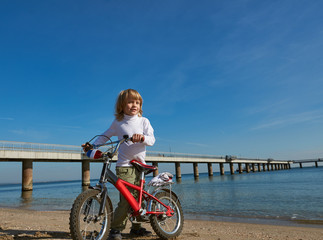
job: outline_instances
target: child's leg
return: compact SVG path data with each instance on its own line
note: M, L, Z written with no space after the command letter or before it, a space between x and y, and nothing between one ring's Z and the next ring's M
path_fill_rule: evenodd
M121 231L125 229L128 218L128 210L130 206L126 199L120 193L120 200L116 209L114 213L114 218L111 224L111 229L117 230ZM134 167L117 167L116 170L116 175L121 179L131 183L134 184L139 185L140 175ZM137 191L130 191L137 200ZM141 225L139 224L132 227L136 229L137 229L141 227Z

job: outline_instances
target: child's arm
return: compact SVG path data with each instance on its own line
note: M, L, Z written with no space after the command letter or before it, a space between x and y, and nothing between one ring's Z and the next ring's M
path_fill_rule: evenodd
M106 143L112 136L115 136L115 127L116 129L115 121L114 121L109 128L110 129L108 129L97 138L93 143L93 145L98 145Z
M151 125L148 119L145 119L144 124L144 130L143 128L144 132L144 139L143 143L148 146L153 146L155 142L154 131L154 130Z

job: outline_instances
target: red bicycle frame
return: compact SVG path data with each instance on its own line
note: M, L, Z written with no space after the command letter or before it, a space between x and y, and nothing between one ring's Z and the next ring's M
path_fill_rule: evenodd
M118 179L115 184L115 186L128 202L133 210L134 210L133 216L137 216L141 214L142 209L141 206L143 198L146 200L151 199L152 199L159 203L167 209L166 214L165 212L157 211L155 212L151 211L147 211L146 214L152 214L157 215L164 214L164 213L169 217L173 216L174 212L175 211L169 207L171 206L168 206L163 203L158 199L144 190L143 189L145 182L144 177L144 173L140 173L142 174L139 186L130 183L119 178ZM136 200L130 192L127 187L131 188L139 192L138 201Z

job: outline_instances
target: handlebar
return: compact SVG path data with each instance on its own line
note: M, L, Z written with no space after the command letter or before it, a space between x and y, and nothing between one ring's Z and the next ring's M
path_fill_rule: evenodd
M111 152L109 152L103 153L103 157L105 155L110 158L112 159L116 154L117 153L120 146L123 142L132 141L132 137L128 138L130 137L128 135L124 135L123 138L123 139L112 142L108 144L104 144L101 146L106 145L111 145L116 144L116 145L113 151Z
M127 136L129 135L124 135L122 139L115 141L112 142L111 140L108 142L103 144L95 145L91 144L90 142L95 138L99 136L105 136L103 135L96 135L96 136L92 138L89 142L86 142L84 147L83 148L85 152L87 152L94 149L98 149L99 147L112 145L112 147L115 143L117 145L111 149L114 149L111 151L102 152L98 158L105 157L111 158L112 159L116 154L117 153L120 146L123 142L132 141L133 139L134 138Z

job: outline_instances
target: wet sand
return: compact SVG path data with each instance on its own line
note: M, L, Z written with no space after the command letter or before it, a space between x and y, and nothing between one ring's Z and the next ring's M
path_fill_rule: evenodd
M282 239L291 240L323 240L323 228L315 228L308 225L301 225L300 227L290 226L281 226L260 224L240 223L212 221L194 220L185 220L183 232L178 239L183 240L196 240L200 239L211 240L270 240L278 240ZM58 239L71 239L69 232L69 211L37 211L18 209L14 209L0 208L0 239L11 240L28 240L35 239L39 240ZM139 239L154 240L159 239L154 233L152 237L140 238L132 238L129 234L128 236L130 224L128 224L128 228L124 231L123 239ZM143 224L144 227L152 231L150 224Z

